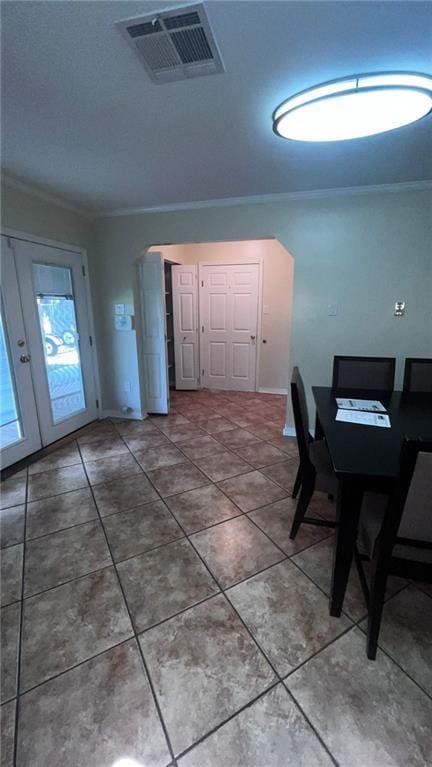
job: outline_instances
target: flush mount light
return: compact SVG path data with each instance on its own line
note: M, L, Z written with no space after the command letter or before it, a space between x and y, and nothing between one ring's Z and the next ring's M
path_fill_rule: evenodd
M284 138L300 141L319 142L345 140L369 136L388 131L414 122L427 115L432 109L432 77L425 74L401 72L380 73L357 75L326 82L298 93L280 104L273 114L273 129L276 134Z

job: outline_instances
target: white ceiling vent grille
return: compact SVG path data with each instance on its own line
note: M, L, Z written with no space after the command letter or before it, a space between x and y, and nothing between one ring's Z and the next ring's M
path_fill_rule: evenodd
M142 17L121 21L116 24L123 35L136 52L152 80L159 84L224 72L224 67L212 32L203 5L199 4L156 13Z

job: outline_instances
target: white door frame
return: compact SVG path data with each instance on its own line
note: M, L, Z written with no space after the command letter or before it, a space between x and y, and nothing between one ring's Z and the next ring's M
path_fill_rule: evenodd
M202 323L202 310L201 306L202 294L201 288L203 279L203 272L201 268L211 266L233 266L258 265L258 298L257 321L257 345L254 390L258 391L258 386L260 370L262 327L263 289L263 281L264 259L263 255L239 261L232 259L221 261L202 261L198 263L198 325L200 330ZM203 354L202 347L202 334L199 329L199 367L200 375L199 380L200 388L202 388L201 374Z
M59 249L77 253L82 256L85 273L85 287L88 312L88 321L92 343L90 350L91 356L96 395L99 405L99 418L102 418L102 405L100 375L98 363L97 345L93 309L88 262L87 250L78 246L65 243L59 241L33 235L22 231L7 227L1 227L0 232L4 236L22 240Z

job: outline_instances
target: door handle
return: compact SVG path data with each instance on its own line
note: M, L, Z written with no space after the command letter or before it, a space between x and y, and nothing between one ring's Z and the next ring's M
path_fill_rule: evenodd
M255 335L251 335L250 337L252 341L254 341L256 337Z
M23 363L27 363L29 362L31 358L30 355L28 355L22 354L20 357L20 362Z

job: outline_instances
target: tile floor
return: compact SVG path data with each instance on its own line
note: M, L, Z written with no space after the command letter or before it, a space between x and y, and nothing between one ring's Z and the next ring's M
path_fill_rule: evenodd
M394 578L389 583L377 661L372 663L365 658L365 610L357 578L352 574L341 619L329 617L328 607L333 539L330 529L304 526L294 542L288 536L295 505L290 496L297 466L296 444L281 434L285 418L284 396L201 391L173 394L170 416L137 421L103 421L83 429L70 443L54 449L5 481L2 487L2 627L2 767L169 767L325 767L418 767L432 764L432 592ZM317 493L310 512L331 519L335 507Z

